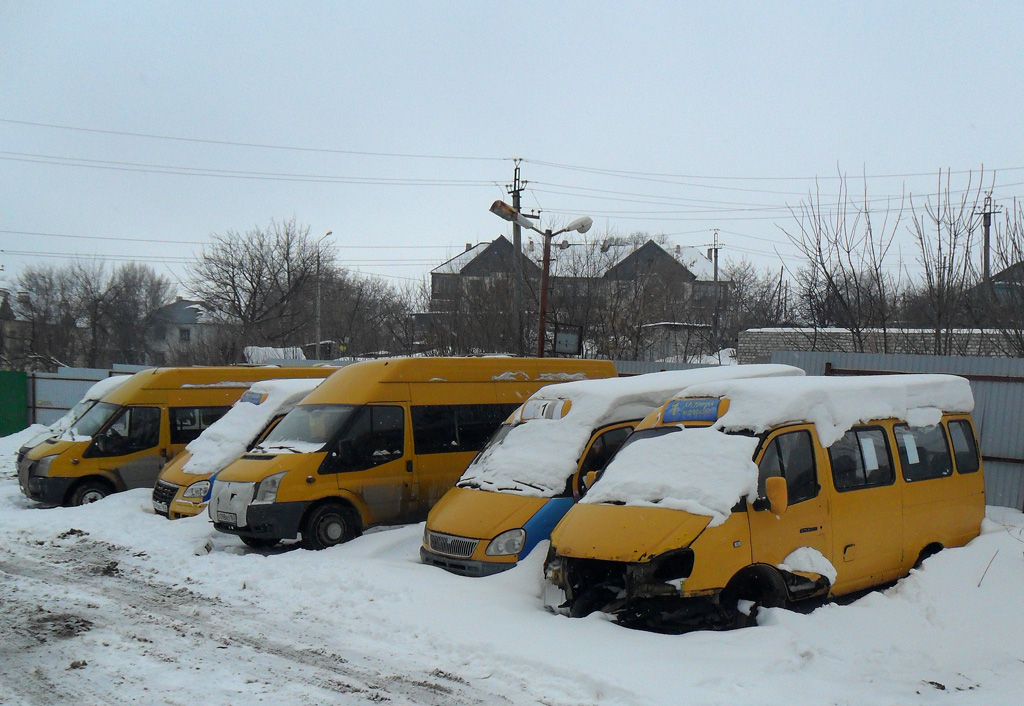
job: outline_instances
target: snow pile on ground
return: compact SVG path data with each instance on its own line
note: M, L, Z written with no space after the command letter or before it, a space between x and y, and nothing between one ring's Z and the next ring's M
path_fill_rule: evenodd
M256 346L246 346L243 350L243 355L246 363L260 365L277 360L307 360L301 347L278 347Z
M836 377L806 377L801 379L724 381L692 385L681 392L680 397L728 397L729 409L714 426L726 430L749 430L759 434L777 424L804 421L814 424L821 443L827 447L839 439L854 425L874 419L897 418L923 425L935 424L942 412L971 412L974 406L973 395L967 379L950 375L916 375Z
M599 482L595 484L580 502L592 504L618 503L637 506L653 506L686 511L692 514L711 516L710 526L722 524L729 516L732 508L743 497L756 498L758 467L751 461L759 440L753 437L727 434L710 427L702 428L685 428L660 436L643 439L622 448L606 468Z
M458 485L540 497L552 497L562 493L569 477L576 472L579 459L594 429L620 421L643 418L681 389L695 383L755 376L803 376L801 369L785 365L748 365L652 373L638 376L581 381L550 385L536 392L516 414L520 419L527 404L541 400L571 400L569 411L563 417L529 419L510 430L502 442L487 448L467 469Z
M227 413L185 447L192 457L181 467L184 473L204 475L215 473L243 454L251 443L266 427L275 416L285 413L296 405L311 391L323 382L324 378L302 378L269 380L253 383L248 392L229 409Z
M11 455L32 431L0 440L0 704L257 704L526 704L635 706L744 703L772 706L1006 705L1019 703L1024 680L1024 612L1019 609L1020 586L1024 585L1024 516L1016 511L990 507L983 534L964 548L944 550L895 585L845 605L831 604L807 614L762 608L759 628L664 636L621 628L600 614L576 620L546 613L541 599L543 546L509 572L481 579L460 577L417 562L423 524L375 532L321 553L290 548L265 553L245 548L237 538L215 533L204 515L172 522L153 514L147 490L129 491L85 507L41 509L19 494Z

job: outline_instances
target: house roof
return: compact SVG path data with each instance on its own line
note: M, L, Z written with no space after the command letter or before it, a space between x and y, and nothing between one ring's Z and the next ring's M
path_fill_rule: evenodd
M471 247L430 271L433 274L458 274L471 262L484 252L492 244L489 242L483 242Z
M200 301L178 298L177 300L157 310L154 315L154 320L170 324L199 324L212 322L210 314L204 303Z
M632 255L642 249L657 249L672 257L687 269L697 280L712 281L714 277L713 263L699 249L689 246L673 246L665 247L652 240L639 241L623 238L611 238L599 243L568 243L568 241L556 242L552 244L552 254L551 275L557 277L602 277L621 264ZM579 265L593 252L597 255L592 264L583 271ZM534 248L532 254L539 263L542 259L542 249Z

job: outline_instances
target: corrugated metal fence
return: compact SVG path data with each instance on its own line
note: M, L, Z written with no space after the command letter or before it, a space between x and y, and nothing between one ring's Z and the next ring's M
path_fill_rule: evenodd
M959 375L969 379L975 398L974 419L979 432L986 484L986 500L988 504L1024 509L1024 359L883 354L777 351L772 354L771 361L801 367L810 375L852 375L887 372L926 373L946 373Z

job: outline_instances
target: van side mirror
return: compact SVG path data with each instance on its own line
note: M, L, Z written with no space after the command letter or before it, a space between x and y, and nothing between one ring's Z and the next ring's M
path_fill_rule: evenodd
M585 474L584 487L587 491L592 488L597 479L599 471L590 471Z
M765 487L771 512L776 515L781 515L786 512L788 505L788 491L786 479L778 476L767 477Z

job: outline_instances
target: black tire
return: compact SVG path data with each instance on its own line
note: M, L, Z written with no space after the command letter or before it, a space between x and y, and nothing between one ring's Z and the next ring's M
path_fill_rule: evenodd
M570 617L577 618L585 617L604 608L615 599L619 592L617 587L606 584L598 584L589 588L574 600L570 608Z
M75 486L68 497L67 506L79 506L99 501L114 492L112 487L106 481L95 479L88 479Z
M312 550L322 550L350 540L359 535L358 525L351 510L343 505L335 503L328 503L314 508L304 520L301 529L301 543L304 548Z
M727 623L723 627L732 628L753 627L757 625L758 614L761 608L786 607L788 597L784 583L778 573L749 573L737 582L735 578L723 593L722 605L727 609ZM746 614L738 608L740 601L748 601L752 604Z
M248 547L256 549L266 549L276 546L280 540L275 538L261 538L245 536L240 536L241 541Z

